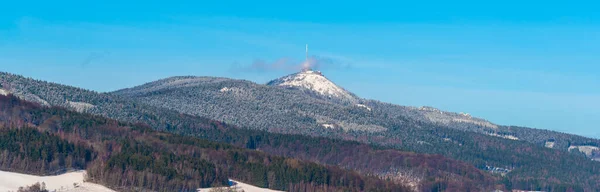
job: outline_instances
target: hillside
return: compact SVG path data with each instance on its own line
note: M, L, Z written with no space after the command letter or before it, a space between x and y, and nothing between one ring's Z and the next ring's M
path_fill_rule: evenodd
M383 133L398 134L396 128L419 128L419 124L424 124L474 132L507 139L525 141L544 147L546 142L550 141L554 143L553 148L567 151L570 146L600 146L600 140L574 135L545 130L521 127L497 125L485 120L463 113L446 112L432 107L411 107L395 105L372 100L361 99L348 92L356 103L342 102L349 100L338 99L329 97L325 94L319 94L317 90L311 90L310 85L315 83L312 79L305 83L299 83L307 76L314 76L321 77L321 74L303 72L280 78L263 85L247 81L221 78L203 77L173 77L149 83L136 87L117 91L112 94L132 99L149 105L171 109L184 113L206 117L253 129L267 130L278 132L320 135L323 129L340 129L348 132ZM346 91L331 82L326 82L328 89ZM328 80L323 77L319 80Z
M467 186L479 188L498 182L517 189L597 189L598 164L584 158L585 154L566 152L570 144L583 145L595 145L596 140L557 132L512 127L498 126L498 130L510 130L506 131L487 132L496 128L477 126L485 121L464 114L439 111L433 108L422 108L406 107L362 99L360 104L350 104L326 99L300 90L256 84L248 81L206 77L177 77L165 79L111 94L97 93L76 88L24 78L16 75L5 74L1 76L3 89L22 95L34 93L49 103L75 110L66 100L95 105L87 112L115 118L123 121L147 123L156 129L233 144L237 146L260 150L272 154L298 158L333 165L340 165L347 168L381 176L390 175L408 175L397 180L420 178L422 188ZM429 159L420 163L405 164L411 156L397 150L440 155L436 156L415 156L416 159ZM447 157L469 163L466 167L459 162L447 160L429 163L434 160ZM437 123L426 119L427 115L441 114ZM374 162L369 159L390 155L390 160ZM342 153L336 156L326 155L353 150L362 147L368 150L358 150L354 153ZM545 148L547 141L554 141L554 149ZM490 172L485 174L471 170L469 166ZM229 124L239 125L250 130L234 129ZM317 139L288 133L325 137ZM489 178L489 173L505 176L497 178ZM444 162L452 163L454 166L442 166ZM228 123L224 124L210 119L222 120ZM519 137L519 140L511 140L509 136ZM537 137L550 139L528 140ZM360 166L369 163L373 166L365 167ZM356 163L345 159L357 159ZM457 119L452 122L443 119ZM431 184L423 181L436 181ZM452 177L442 176L449 173ZM474 120L469 122L462 119Z
M58 108L41 108L33 104L21 101L13 97L0 96L0 148L2 152L1 169L30 173L48 174L63 170L83 168L87 171L90 181L101 184L117 190L192 191L201 188L228 185L229 177L257 186L281 190L296 191L300 189L314 189L310 191L335 190L362 191L409 191L408 187L388 181L384 181L372 176L363 176L358 173L330 166L324 166L305 161L268 155L262 152L238 148L231 145L212 142L191 137L179 136L163 132L154 131L143 125L128 124L96 116L81 114Z
M152 107L112 95L98 93L73 87L67 86L20 77L15 75L8 74L2 76L4 88L19 96L36 93L50 102L55 106L59 106L74 110L76 110L68 105L64 105L66 100L73 100L80 102L92 103L95 107L87 112L115 118L125 121L146 123L158 130L162 130L185 135L191 135L215 141L227 142L236 144L239 146L246 146L246 143L251 135L261 136L265 138L276 138L279 143L294 142L294 140L281 139L280 135L261 132L240 130L219 122L204 118L185 115L173 111ZM433 173L424 177L427 178L439 178L442 176L437 173ZM348 167L363 172L374 172L379 170L371 170ZM448 170L440 169L440 174ZM405 165L396 165L395 167L401 166Z

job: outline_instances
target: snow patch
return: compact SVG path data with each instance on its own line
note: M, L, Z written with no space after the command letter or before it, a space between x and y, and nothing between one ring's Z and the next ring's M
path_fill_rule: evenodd
M371 111L373 110L369 107L363 104L357 104L356 106L360 107L365 108L369 111Z
M84 112L95 107L96 106L89 103L81 102L75 102L66 100L67 104L68 105L76 111L82 113L80 112Z
M452 121L462 123L469 123L485 127L494 128L494 129L498 128L497 125L495 125L489 122L485 121L471 119L470 115L469 117L468 115L468 119L460 118L453 118Z
M445 112L435 108L431 107L424 106L417 109L428 119L433 122L440 123L446 125L453 123L467 123L490 128L497 129L498 126L488 121L481 119L473 117L468 113L462 113Z
M8 96L6 95L10 94L10 92L6 90L2 89L0 89L0 95Z
M494 174L499 174L503 176L504 176L510 172L512 171L512 169L506 168L498 167L487 165L486 166L485 170Z
M242 88L234 87L224 87L220 89L219 92L225 94L230 94L236 97L242 98L246 97L250 97L249 94L251 93L249 93Z
M343 130L348 131L352 130L355 131L377 132L379 132L387 131L387 128L377 125L369 124L363 125L354 123L339 121L341 122L337 122L337 126L338 124Z
M224 88L220 89L220 92L224 93L222 92L227 92L231 90L231 89L227 87L222 87Z
M434 146L430 143L425 141L419 141L421 140L417 141L417 144L424 145L429 145Z
M23 94L16 92L14 93L12 93L20 99L32 102L37 103L43 106L49 107L51 106L50 103L45 100L34 94Z
M331 124L322 124L320 125L326 128L335 128L335 125Z
M0 171L0 192L11 191L17 191L21 187L29 186L39 182L41 184L42 182L45 183L46 187L49 191L72 192L115 192L115 191L100 185L88 182L84 182L86 171L81 171L71 172L60 175L52 176L39 176L24 174L16 173L12 172ZM74 186L75 183L77 187Z
M230 185L230 187L219 187L217 188L224 189L232 189L232 191L236 191L253 192L280 192L280 191L263 188L261 188L254 186L230 179L229 181ZM208 192L212 189L216 189L214 188L201 188L197 190L199 191L197 192Z
M585 154L589 157L593 155L591 154L595 151L600 151L600 148L595 146L592 146L587 145L583 146L569 146L568 151L575 150L573 149L577 149L581 152Z
M368 124L359 124L348 122L336 120L328 117L322 116L317 116L316 119L316 123L326 128L330 128L326 126L333 126L333 128L340 128L345 131L357 131L376 132L382 132L387 130L387 128L378 125Z
M550 148L554 148L555 142L547 141L545 143L545 147Z
M519 138L511 135L502 135L495 133L485 133L488 135L492 136L499 137L512 140L519 140Z

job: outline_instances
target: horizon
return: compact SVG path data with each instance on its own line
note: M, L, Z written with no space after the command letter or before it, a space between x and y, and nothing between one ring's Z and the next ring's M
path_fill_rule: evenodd
M34 3L9 2L0 13L0 63L3 71L37 79L103 92L115 91L174 76L209 76L248 80L261 84L296 71L305 58L305 44L311 45L310 54L326 77L341 87L361 97L406 106L431 106L445 111L469 113L499 125L512 125L551 130L600 139L600 65L596 64L600 59L596 52L600 43L600 15L590 6L567 5L548 2L527 2L509 1L500 5L471 2L458 2L374 4L327 2L307 2L288 5L274 1L267 3L238 2L230 6L226 3L207 3L165 4L152 2L138 3L111 1L100 3L77 3L77 9L57 2L40 2Z

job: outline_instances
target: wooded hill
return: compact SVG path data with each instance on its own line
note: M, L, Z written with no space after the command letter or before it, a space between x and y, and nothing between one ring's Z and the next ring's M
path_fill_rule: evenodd
M217 143L192 137L174 135L169 133L155 131L148 126L124 123L97 116L76 113L59 108L43 108L36 104L22 101L14 97L0 96L0 118L2 125L0 129L0 164L2 169L26 173L43 174L50 174L71 169L86 169L91 181L108 186L114 189L125 191L151 190L156 191L194 191L199 188L227 185L228 177L258 186L281 190L296 191L300 189L310 189L310 191L409 191L406 186L371 176L364 176L352 171L330 166L325 166L300 160L269 155L259 151L244 149L227 144Z
M600 163L591 161L582 154L566 152L568 144L595 145L596 140L557 132L505 127L499 129L514 129L509 134L521 131L519 136L527 141L516 141L469 131L478 127L468 124L453 128L412 119L409 114L404 113L401 107L374 101L367 103L374 111L369 111L365 107L332 105L326 101L305 96L301 93L258 85L250 82L222 78L196 77L190 87L173 87L170 83L163 88L143 94L150 97L175 99L174 104L195 104L188 99L195 99L205 104L191 107L201 111L225 111L214 116L240 118L261 123L276 123L282 126L264 131L250 130L242 123L242 129L214 120L147 104L141 99L132 99L113 94L99 93L74 87L30 79L15 75L0 73L0 81L2 88L17 94L22 98L39 103L74 109L72 101L83 102L95 105L84 112L113 118L125 122L136 122L150 125L152 129L232 144L238 147L255 148L270 154L287 156L351 169L366 174L379 176L402 175L406 177L394 179L421 178L419 184L421 190L434 189L474 189L479 192L483 189L495 189L497 185L510 189L561 191L567 189L593 191L600 190ZM317 123L311 116L292 115L285 121L269 115L276 114L287 118L286 114L266 111L258 114L265 104L278 110L287 109L324 113L341 118L356 121L355 117L360 117L366 122L386 127L386 132L376 132L330 128L299 126ZM223 95L219 90L224 87L243 88L248 94L234 91L233 97ZM547 149L542 142L549 138L555 138L557 149ZM410 157L411 152L430 155L418 155L413 158L419 161L404 161L405 157ZM486 172L498 168L508 172L490 175ZM375 161L383 154L390 155L389 161ZM298 101L288 108L283 99ZM151 103L168 105L171 100ZM252 114L263 115L259 118L251 118ZM176 102L186 97L188 102ZM453 166L441 166L447 161ZM344 153L357 149L357 153ZM242 107L249 110L240 110L240 102ZM479 170L472 172L473 166ZM241 97L250 94L254 97ZM250 129L260 129L254 126ZM290 135L301 134L309 136Z

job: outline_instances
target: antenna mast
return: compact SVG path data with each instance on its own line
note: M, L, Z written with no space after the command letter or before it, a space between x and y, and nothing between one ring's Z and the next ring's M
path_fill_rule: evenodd
M308 63L308 44L306 44L306 60Z

